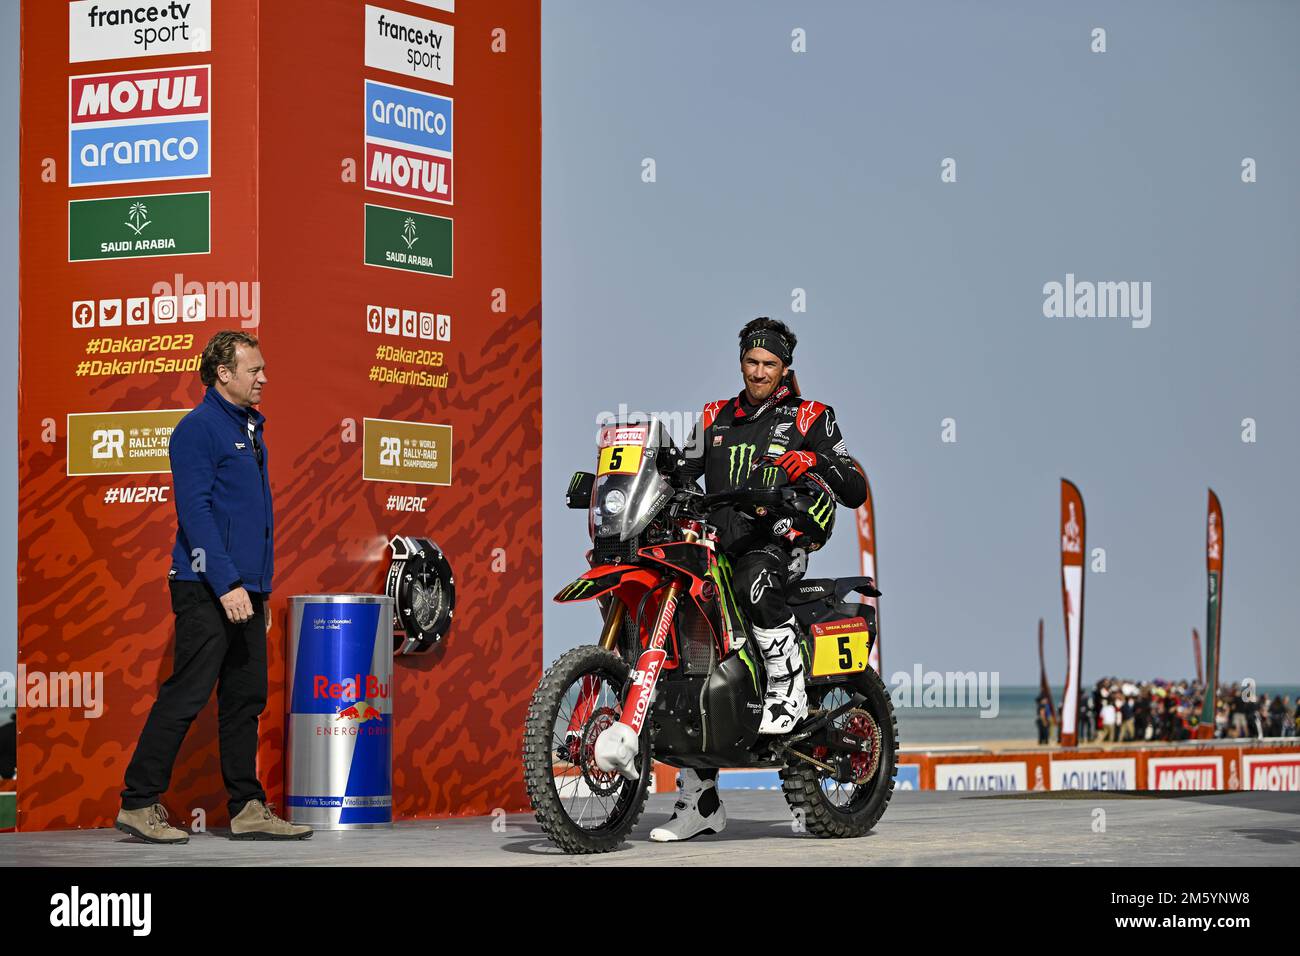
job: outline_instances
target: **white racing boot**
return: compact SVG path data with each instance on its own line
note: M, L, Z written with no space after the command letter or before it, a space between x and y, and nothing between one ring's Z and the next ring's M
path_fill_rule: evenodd
M635 762L639 754L639 737L628 725L617 722L604 729L597 737L594 748L594 760L599 769L607 772L616 771L626 779L635 782L638 778Z
M719 833L725 828L726 820L725 810L720 801L715 780L703 780L693 769L681 769L678 779L679 796L670 819L663 825L652 830L649 836L652 842L669 842L686 840L701 834Z
M804 670L795 618L791 616L787 622L775 628L754 627L755 640L763 654L767 676L762 722L759 729L760 734L787 734L807 715L807 698L805 689Z

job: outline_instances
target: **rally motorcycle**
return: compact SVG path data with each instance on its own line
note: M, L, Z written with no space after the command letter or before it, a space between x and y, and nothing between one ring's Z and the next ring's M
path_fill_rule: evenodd
M588 510L591 568L555 595L557 603L598 602L604 620L598 644L577 647L562 655L544 675L530 703L523 742L526 784L537 820L552 842L568 853L610 852L623 842L644 810L655 761L677 768L776 768L786 800L807 831L819 837L860 837L871 830L885 811L894 787L899 735L891 699L868 659L876 635L875 609L848 596L879 596L870 577L802 580L802 555L796 555L786 596L800 626L809 715L786 735L759 735L765 684L763 658L732 594L730 566L708 517L723 505L738 509L760 526L785 537L797 519L798 488L788 486L702 494L676 471L685 463L661 421L607 427L600 432L597 472L576 472L568 486L567 505Z

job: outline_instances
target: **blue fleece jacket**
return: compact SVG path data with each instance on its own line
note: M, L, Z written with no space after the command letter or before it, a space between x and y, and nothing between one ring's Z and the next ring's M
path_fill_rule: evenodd
M180 421L170 437L169 449L179 530L171 559L174 579L207 582L219 597L240 585L251 592L270 593L273 584L273 517L267 453L262 435L265 416L254 409L244 409L223 398L213 386L208 388L202 402ZM250 420L254 423L253 438L262 451L260 464L247 427Z

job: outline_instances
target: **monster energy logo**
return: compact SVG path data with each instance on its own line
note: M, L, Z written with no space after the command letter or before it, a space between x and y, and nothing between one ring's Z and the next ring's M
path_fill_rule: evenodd
M807 513L822 530L826 529L834 508L834 501L832 497L820 492L817 498Z
M569 491L573 491L578 485L583 476L583 472L575 472L571 480Z
M738 484L747 477L753 466L756 445L742 443L729 447L729 482L733 485Z
M734 604L734 593L730 563L726 555L718 555L718 562L710 572L718 586L719 593L721 600L723 613L728 617L729 625L733 630L744 632L744 620L739 608Z
M780 468L774 465L764 466L760 473L760 481L763 486L770 487L775 487L781 470Z
M580 579L568 585L561 593L560 600L571 600L579 598L586 594L589 589L595 586L593 581L584 579Z
M756 694L759 690L757 673L753 662L749 654L747 646L743 646L738 655L749 671Z

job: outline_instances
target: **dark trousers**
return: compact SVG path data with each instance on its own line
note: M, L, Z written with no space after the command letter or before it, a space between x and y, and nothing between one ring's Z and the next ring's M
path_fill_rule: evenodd
M736 600L745 618L754 626L773 629L790 620L792 612L784 594L789 577L790 555L777 544L769 544L764 547L745 550L731 559L732 577Z
M217 688L220 756L230 815L235 816L250 799L265 801L265 792L257 780L256 765L259 717L267 702L265 595L250 594L255 614L244 624L231 624L213 591L202 582L169 581L176 630L173 672L160 689L125 775L122 806L129 811L157 804L169 785L174 763L190 725Z
M789 579L790 555L777 544L769 544L763 547L737 548L738 553L731 557L732 579L735 598L745 618L754 626L770 628L783 624L791 618L792 612L785 596L785 588ZM718 769L700 769L696 771L702 779L717 779Z

